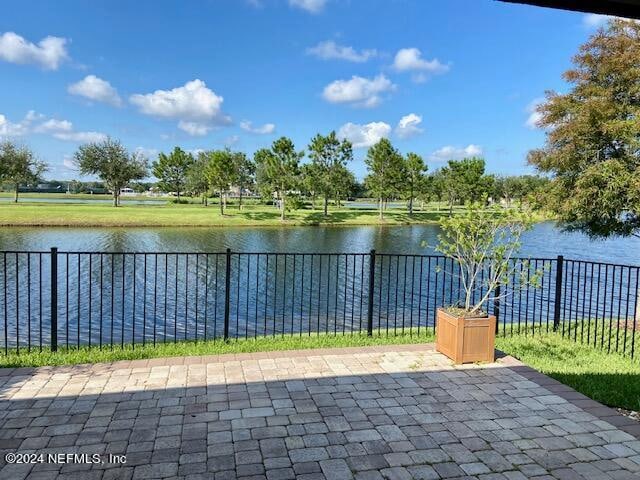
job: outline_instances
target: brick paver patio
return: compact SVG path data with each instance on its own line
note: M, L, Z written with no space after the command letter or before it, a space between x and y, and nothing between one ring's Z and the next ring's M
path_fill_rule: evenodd
M9 464L0 459L0 478L146 479L173 478L200 479L261 478L270 479L432 479L445 478L492 479L559 478L617 479L640 478L640 442L637 437L639 425L507 357L494 365L454 367L430 345L416 345L149 360L99 365L0 370L0 447L2 453L68 454L72 453L103 454L99 463L57 463ZM109 462L108 453L127 456L125 465Z

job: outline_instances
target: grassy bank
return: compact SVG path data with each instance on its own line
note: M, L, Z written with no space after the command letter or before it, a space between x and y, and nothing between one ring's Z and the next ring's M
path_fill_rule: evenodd
M558 334L537 334L533 337L522 335L496 339L496 348L501 350L519 359L526 364L590 397L606 405L633 410L640 410L640 361L618 354L612 353L579 343L563 338Z
M549 376L606 405L632 410L640 410L640 362L618 354L608 354L604 351L580 344L551 333L547 334L525 335L521 334L506 338L500 337L496 338L496 347ZM22 350L20 354L0 355L0 367L16 367L81 364L178 356L209 355L308 349L422 343L434 341L433 331L421 329L420 334L414 329L401 334L389 336L376 332L370 337L365 334L341 335L314 334L310 336L261 337L254 339L231 341L227 343L220 341L195 342L191 341L132 347L98 348L62 349L55 353Z
M393 225L426 223L435 222L446 211L431 205L409 217L406 210L390 209L386 212L384 220L379 220L377 211L373 209L349 208L332 208L326 218L320 210L307 209L288 212L285 222L280 221L279 211L274 206L256 205L249 205L240 210L235 206L230 206L223 217L217 205L206 207L199 205L124 205L117 208L103 204L75 204L29 203L3 204L0 210L0 226L56 226L87 227L102 226L106 227L143 226L151 227L170 226L206 226L210 227L227 226L334 225Z
M68 193L64 192L51 193L31 192L20 192L19 196L19 200L26 199L43 199L88 200L101 200L112 201L112 195L107 194L75 193ZM163 200L168 199L165 197L150 197L146 195L139 194L124 196L122 200ZM0 198L14 198L14 192L4 192L0 191Z
M212 341L182 341L175 343L160 343L156 345L142 345L108 348L73 348L68 350L62 349L55 353L45 350L28 352L24 349L18 354L0 355L0 367L13 367L80 364L179 356L209 355L307 349L350 347L401 344L410 344L432 342L434 338L432 329L421 329L419 335L416 328L406 329L405 334L389 335L376 333L370 337L365 334L358 333L335 336L331 334L317 334L298 336L259 337L255 339L235 340L226 343L220 340Z

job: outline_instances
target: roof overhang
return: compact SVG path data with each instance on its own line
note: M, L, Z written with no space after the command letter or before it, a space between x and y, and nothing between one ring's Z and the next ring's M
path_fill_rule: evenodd
M576 11L609 15L640 19L640 0L499 0L505 2L526 4L538 6Z

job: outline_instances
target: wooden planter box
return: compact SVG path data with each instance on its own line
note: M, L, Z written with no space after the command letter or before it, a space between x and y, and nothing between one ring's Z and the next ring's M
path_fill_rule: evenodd
M476 362L493 362L495 358L495 334L496 320L495 316L472 318L465 318L452 316L442 309L438 309L437 314L436 343L436 350L442 353L451 359L457 364Z

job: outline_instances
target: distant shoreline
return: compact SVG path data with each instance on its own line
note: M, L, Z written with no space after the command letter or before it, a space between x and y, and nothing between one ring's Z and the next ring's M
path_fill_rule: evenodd
M235 205L228 207L225 216L221 216L218 205L203 206L199 205L129 205L125 204L117 208L104 204L36 203L35 201L15 204L2 204L0 210L0 227L144 227L205 227L209 228L244 227L351 226L377 225L382 226L432 224L437 223L439 218L448 212L444 209L437 210L431 205L423 211L417 210L411 217L405 209L392 208L385 212L385 219L379 220L377 210L358 208L338 208L330 209L328 217L324 217L320 209L313 210L307 209L288 212L286 221L279 220L280 212L272 206L256 205L248 205L241 210Z

